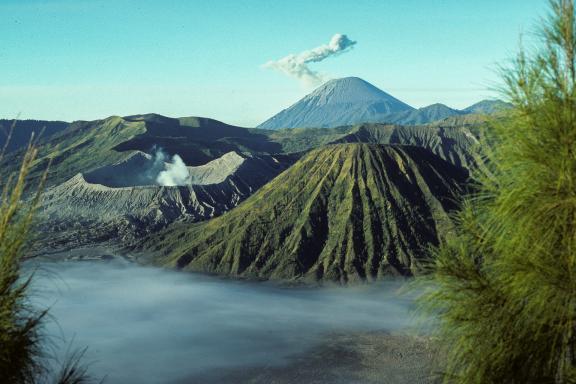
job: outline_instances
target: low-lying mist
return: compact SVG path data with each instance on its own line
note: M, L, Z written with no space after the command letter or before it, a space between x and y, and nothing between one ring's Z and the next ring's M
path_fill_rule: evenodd
M78 346L88 346L87 360L93 362L90 369L98 377L107 376L106 383L167 383L219 368L281 364L294 354L305 351L330 332L373 330L399 330L413 325L411 313L412 301L409 297L399 296L397 291L402 282L390 282L355 288L283 288L264 283L239 282L190 274L148 268L118 261L106 262L71 262L43 263L35 281L34 300L40 307L48 307L57 324L50 324L47 333Z

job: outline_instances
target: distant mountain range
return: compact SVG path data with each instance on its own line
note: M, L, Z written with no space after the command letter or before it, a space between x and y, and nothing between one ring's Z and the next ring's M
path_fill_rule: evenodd
M500 100L484 100L467 107L462 111L468 113L487 114L491 114L507 109L511 108L511 104L505 102Z
M456 110L442 104L435 104L418 109L414 108L367 82L357 77L348 77L329 81L293 105L260 124L257 128L273 129L307 127L330 128L369 122L411 125L426 124L454 116L470 114L490 114L509 107L509 105L499 100L484 100L462 110Z
M48 186L59 185L77 174L88 172L123 161L131 152L138 151L150 154L157 148L161 148L169 155L178 154L188 166L203 165L230 152L257 154L272 154L280 157L289 154L298 154L326 144L344 142L365 142L383 144L405 144L425 147L456 165L468 167L473 161L473 148L477 142L473 127L482 124L482 120L450 122L446 125L406 126L382 124L362 124L332 129L317 128L272 130L250 129L229 125L216 120L198 117L171 118L155 114L123 117L114 116L99 120L74 122L40 142L38 159L31 171L29 185L34 186L49 162L53 165L49 169ZM7 154L0 164L0 178L17 171L21 149ZM459 117L465 118L478 115L464 115Z

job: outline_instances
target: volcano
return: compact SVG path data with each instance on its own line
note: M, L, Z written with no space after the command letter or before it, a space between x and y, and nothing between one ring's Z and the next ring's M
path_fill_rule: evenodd
M306 127L328 128L358 123L387 121L387 117L392 114L414 110L414 108L399 100L369 83L357 77L347 77L329 81L290 107L284 110L258 126L257 128L270 129Z
M449 212L456 208L455 195L467 181L467 172L449 163L425 149L411 146L360 144L330 145L313 150L234 209L211 221L189 225L173 225L141 242L146 254L154 254L154 264L181 269L260 279L330 281L344 284L354 281L374 280L389 275L409 276L417 273L420 262L428 257L428 247L437 243L453 228Z

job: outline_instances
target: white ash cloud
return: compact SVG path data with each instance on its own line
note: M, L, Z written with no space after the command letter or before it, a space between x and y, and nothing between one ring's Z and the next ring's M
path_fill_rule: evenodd
M159 173L156 179L157 183L162 186L181 186L190 184L190 175L188 170L184 162L180 156L176 154L177 155L172 156L172 162L166 164L166 169Z
M280 59L269 61L263 65L263 67L273 69L299 80L306 86L315 86L320 84L326 80L324 76L318 72L313 70L308 67L309 63L319 62L329 57L339 55L352 49L356 42L351 40L344 34L335 34L328 43L309 50L304 51L298 54L290 54Z
M153 179L157 185L164 186L183 186L191 184L190 174L186 165L180 156L176 154L171 157L167 154L166 154L162 148L154 147L153 160L152 166L147 171L144 177L149 179Z

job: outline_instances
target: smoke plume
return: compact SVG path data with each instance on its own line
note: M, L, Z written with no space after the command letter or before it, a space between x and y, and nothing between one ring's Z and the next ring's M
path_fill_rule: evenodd
M179 155L175 154L172 158L172 163L166 163L166 169L160 172L157 177L156 180L157 183L162 186L181 186L190 184L190 175L188 170L185 164ZM166 156L161 152L157 152L157 156L162 156Z
M270 61L264 64L263 67L274 69L296 79L300 80L304 85L311 86L315 86L321 84L325 79L319 72L311 70L308 66L309 63L319 62L329 57L338 55L351 49L357 43L351 40L344 34L335 34L328 43L309 50L304 51L298 54L292 54L277 60Z

